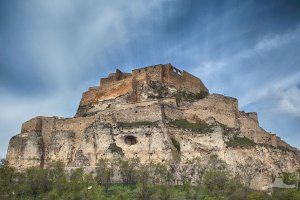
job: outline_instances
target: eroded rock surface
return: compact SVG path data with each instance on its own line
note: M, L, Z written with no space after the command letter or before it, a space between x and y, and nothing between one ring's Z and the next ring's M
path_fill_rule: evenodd
M7 159L10 164L20 170L33 166L47 166L52 161L61 160L67 168L84 166L94 167L100 158L133 158L137 157L143 162L156 162L167 163L175 160L179 168L185 165L186 161L197 158L205 166L212 155L216 156L227 164L233 174L241 176L244 183L255 189L263 189L270 185L273 177L284 171L293 171L300 167L299 151L286 143L274 134L267 132L259 126L258 118L256 113L247 113L238 110L238 103L237 99L217 94L209 94L201 80L186 72L179 70L168 64L147 67L134 70L130 73L123 73L119 70L100 81L100 86L90 88L84 93L77 112L75 118L43 117L36 117L26 122L22 126L21 133L11 138L7 154ZM173 142L179 143L180 149Z

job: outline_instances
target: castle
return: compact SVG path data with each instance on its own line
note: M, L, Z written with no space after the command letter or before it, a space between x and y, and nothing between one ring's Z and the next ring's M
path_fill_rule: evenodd
M76 115L72 118L50 117L36 117L24 123L19 134L11 138L7 154L7 159L10 165L22 170L32 166L47 167L52 161L61 160L67 169L81 166L93 168L100 158L139 158L141 162L169 163L177 159L178 166L182 166L190 159L199 158L204 166L211 155L216 155L226 163L234 174L243 177L251 173L251 179L250 188L261 189L272 183L272 177L277 175L283 171L292 171L300 167L300 160L299 151L282 140L274 134L269 133L259 126L257 113L253 112L247 113L238 109L238 103L237 99L218 94L210 94L201 80L187 72L178 69L169 64L161 65L161 64L132 70L132 73L124 73L119 70L100 80L100 86L91 87L82 96ZM176 149L173 141L177 141L181 149Z
M112 99L126 94L131 92L135 92L136 88L140 83L147 84L151 81L156 81L162 83L166 85L175 87L177 91L178 90L182 90L194 93L204 92L208 93L208 90L199 78L196 77L185 71L181 71L170 64L160 64L158 65L150 66L136 69L132 70L132 73L124 73L117 69L115 73L111 73L107 78L101 78L100 82L100 86L90 87L88 91L83 94L83 97L80 103L80 106L84 106L101 101ZM138 101L135 97L134 102Z

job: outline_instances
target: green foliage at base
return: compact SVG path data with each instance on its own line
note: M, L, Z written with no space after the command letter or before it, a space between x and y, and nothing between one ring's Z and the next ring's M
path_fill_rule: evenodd
M158 122L157 121L151 122L153 121L139 121L135 122L130 122L132 123L126 122L117 122L117 124L119 127L128 128L132 127L147 126L157 126L158 124Z
M44 169L37 167L32 167L21 173L17 173L13 168L9 167L5 161L0 161L0 199L6 200L39 200L68 200L72 199L81 200L138 200L142 199L157 200L161 199L166 200L188 200L192 199L207 200L275 200L296 200L300 199L300 190L294 189L276 189L271 197L263 192L250 190L239 183L239 181L230 175L226 169L208 168L204 172L200 182L192 184L190 179L186 179L180 185L176 184L174 174L171 167L161 164L141 164L138 159L124 160L118 160L114 163L104 159L100 159L95 171L96 175L92 173L84 172L83 168L78 168L66 173L61 162L56 162ZM118 184L112 182L114 167L119 168L122 181L122 183Z
M241 137L235 136L231 138L230 137L229 141L226 142L227 147L229 147L238 148L236 147L245 148L252 147L256 145L256 143L252 140L246 137Z
M185 119L177 119L175 120L170 122L170 125L180 128L193 131L204 133L208 133L213 132L211 126L202 120L198 120L196 123L192 123L188 121Z
M256 191L249 193L247 196L247 200L271 200L272 198L267 194L263 192L257 191Z
M292 184L296 185L297 183L297 181L300 181L300 180L298 180L297 174L298 173L283 172L280 177L282 178L284 183L288 185L294 185Z
M108 148L111 152L112 153L116 153L122 156L124 156L124 153L122 148L118 146L117 146L115 142L113 142L113 144L112 142Z
M300 190L294 189L274 189L273 194L273 196L272 194L274 200L299 200L300 198Z

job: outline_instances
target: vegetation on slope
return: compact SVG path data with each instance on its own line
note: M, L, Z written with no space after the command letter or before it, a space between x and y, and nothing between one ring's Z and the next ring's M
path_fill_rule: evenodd
M246 148L255 146L257 144L254 141L248 138L243 136L244 137L239 137L235 135L226 142L227 147L231 147L235 148L239 147L242 148Z
M32 167L21 173L16 172L14 168L9 167L4 160L0 162L0 199L15 199L30 200L34 199L57 200L57 199L64 200L74 199L79 200L119 200L146 199L157 200L155 199L176 200L200 199L211 200L223 199L230 200L247 200L272 199L276 200L283 199L299 199L300 191L296 189L290 189L276 190L272 197L263 192L253 191L241 185L234 177L230 176L226 169L221 169L215 166L215 160L210 167L198 174L201 181L192 185L191 180L187 179L182 176L183 181L181 185L175 185L174 173L172 172L172 168L161 164L141 164L137 159L127 160L118 160L114 163L104 159L100 159L96 168L96 177L89 173L85 173L82 168L73 169L70 173L66 173L61 162L57 162L53 163L45 169L37 167ZM112 178L115 172L115 168L118 168L121 175L122 183L119 184L113 183ZM194 163L196 170L200 169L196 162Z
M213 132L212 127L204 121L202 120L197 120L197 122L195 123L190 122L185 119L177 119L170 122L170 125L187 130L196 131L196 132L207 133Z
M203 91L202 91L198 93L194 93L183 91L178 91L178 92L174 94L175 99L176 97L176 102L177 106L183 101L192 102L197 101L197 100L205 98L208 94L207 92Z
M171 137L171 140L173 145L176 149L179 153L181 149L180 147L180 144L175 138Z
M111 152L112 153L116 153L122 156L124 156L124 153L122 148L118 146L117 146L115 142L114 142L110 144L108 148Z
M158 122L157 121L151 122L153 121L139 121L135 122L117 122L117 124L119 127L128 128L132 127L145 126L157 126Z

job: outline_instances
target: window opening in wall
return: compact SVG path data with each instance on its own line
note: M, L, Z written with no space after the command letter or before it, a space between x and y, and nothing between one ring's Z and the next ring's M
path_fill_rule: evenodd
M125 78L126 80L126 75Z
M146 71L148 69L145 68L144 70Z
M140 74L140 69L139 72Z
M137 138L135 136L129 135L127 136L126 136L124 140L126 144L131 145L133 145L137 143Z

